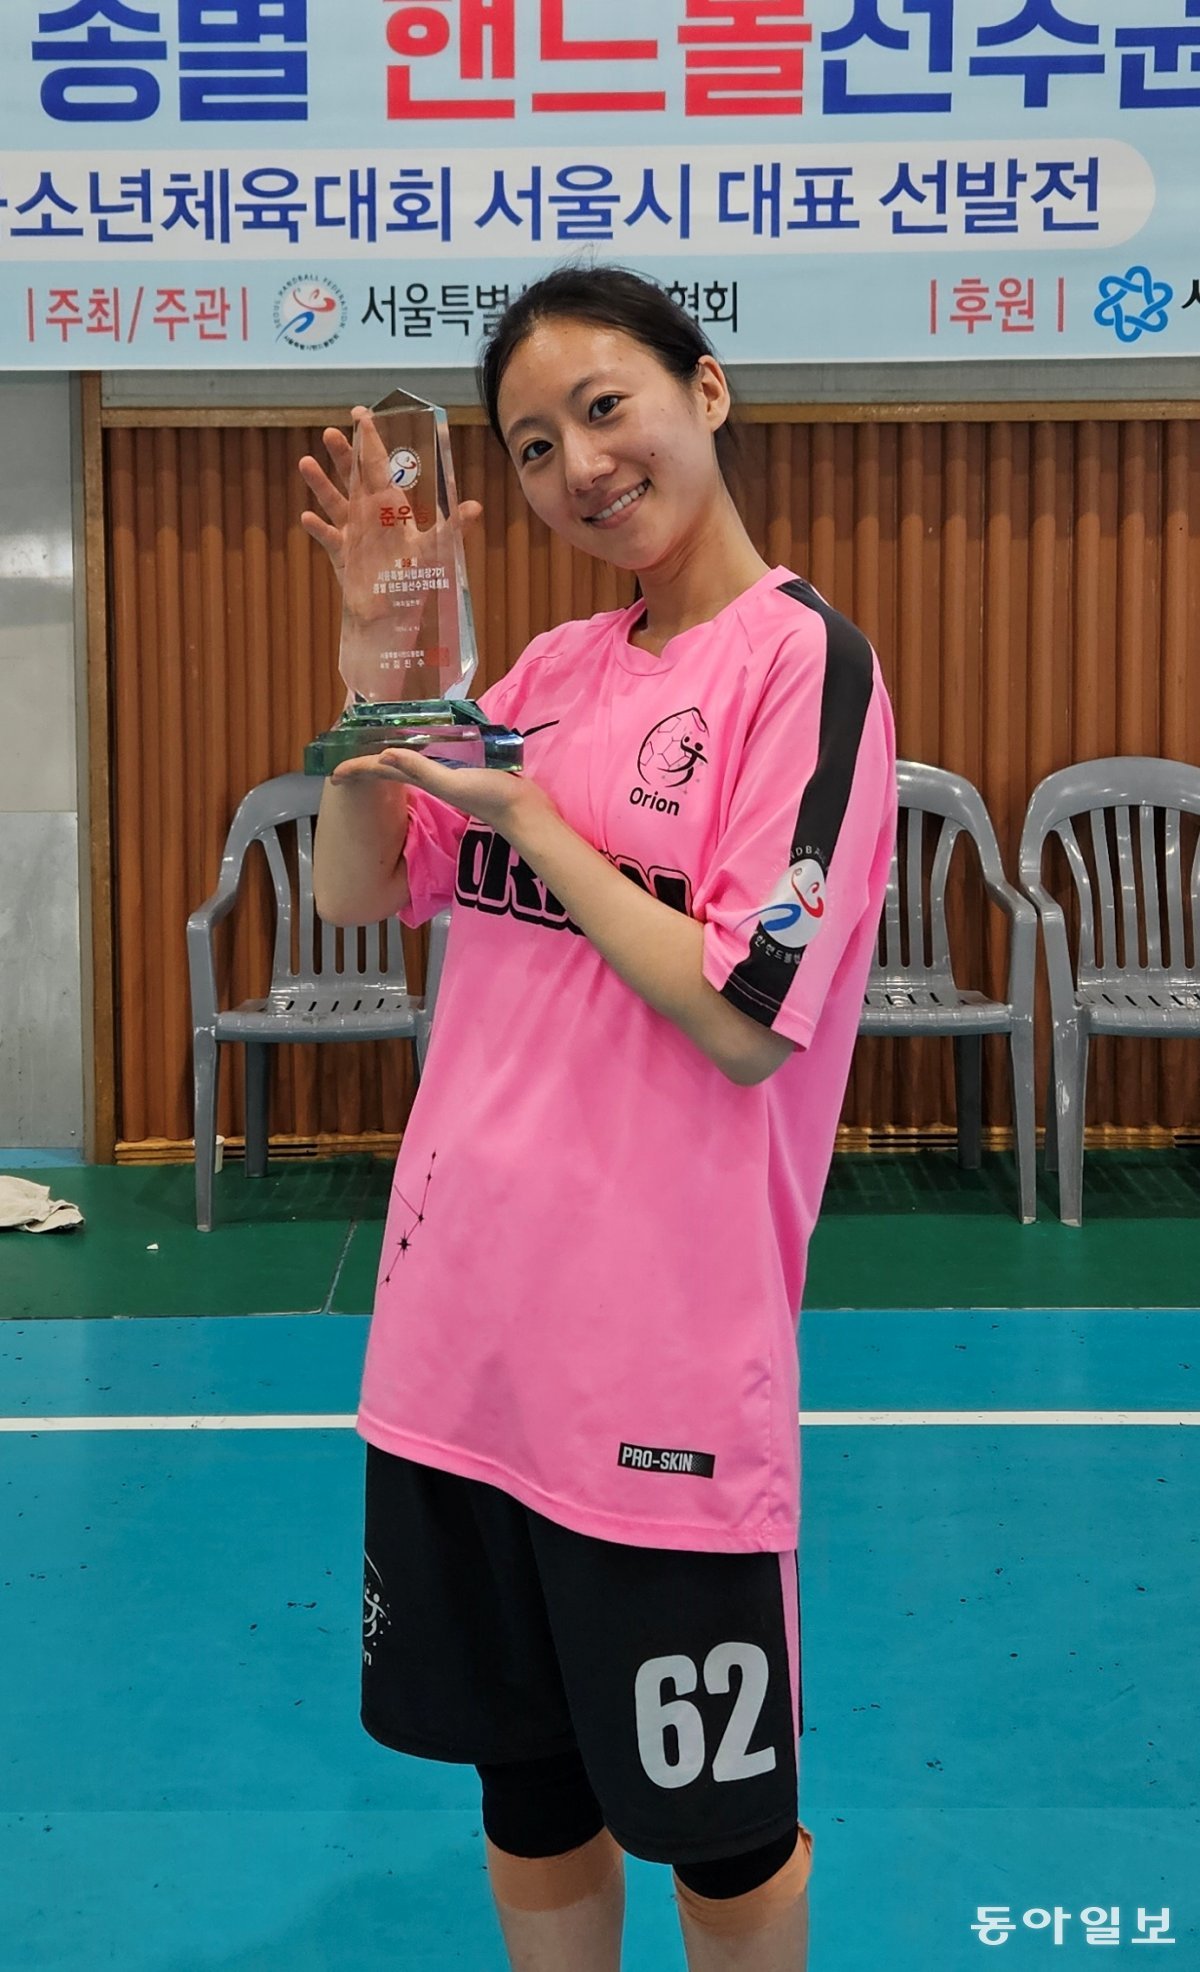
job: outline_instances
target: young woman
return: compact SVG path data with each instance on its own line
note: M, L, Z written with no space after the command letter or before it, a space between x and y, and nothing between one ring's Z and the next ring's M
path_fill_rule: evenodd
M888 701L869 644L798 575L760 559L720 470L730 392L704 336L654 285L624 270L561 268L525 291L495 328L480 365L481 396L533 511L567 542L638 576L639 601L538 635L481 704L527 737L523 774L457 769L399 751L339 766L322 801L314 871L319 912L347 924L395 912L412 925L453 907L428 1061L396 1167L363 1384L359 1427L367 1441L365 1724L387 1746L479 1769L490 1882L516 1972L617 1972L623 1907L622 1851L671 1864L691 1972L795 1972L805 1964L810 1833L796 1822L799 1705L797 1309L858 1022L895 829L894 739ZM357 521L337 483L309 458L300 469L323 512L304 519L337 564ZM337 477L348 485L349 444L325 435Z

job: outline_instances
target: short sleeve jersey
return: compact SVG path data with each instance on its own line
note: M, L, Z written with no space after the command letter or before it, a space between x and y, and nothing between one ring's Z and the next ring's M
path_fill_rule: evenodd
M361 1397L360 1432L381 1449L495 1485L561 1525L619 1543L698 1551L788 1551L798 1538L799 1451L796 1329L808 1246L827 1174L893 849L896 798L893 719L868 641L799 577L776 567L709 621L676 635L656 657L629 641L641 603L540 635L481 703L526 736L526 770L551 796L566 821L636 885L703 924L703 976L743 1014L796 1044L784 1065L757 1086L737 1086L678 1028L625 984L504 838L427 795L414 794L405 853L414 924L449 906L452 920L426 1067L400 1150L385 1231Z

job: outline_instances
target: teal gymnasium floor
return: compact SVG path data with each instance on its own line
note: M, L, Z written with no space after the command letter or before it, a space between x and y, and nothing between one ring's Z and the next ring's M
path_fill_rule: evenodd
M281 1165L255 1184L232 1164L217 1178L218 1229L195 1233L189 1168L30 1168L0 1153L0 1167L42 1180L86 1211L84 1233L0 1239L0 1480L4 1498L0 1683L5 1699L0 1810L1 1972L365 1972L504 1972L487 1890L474 1775L385 1753L357 1727L361 1448L350 1424L391 1167L365 1158ZM1016 1224L1008 1159L964 1175L947 1155L838 1159L814 1248L802 1335L804 1473L802 1814L815 1831L812 1972L969 1972L994 1956L971 1927L983 1906L1011 1917L1002 1967L1086 1962L1104 1911L1120 1931L1107 1963L1157 1947L1183 1972L1200 1968L1200 1737L1194 1657L1200 1586L1200 1154L1090 1155L1082 1234L1059 1227L1047 1192L1036 1227ZM624 1972L683 1972L668 1870L631 1860Z

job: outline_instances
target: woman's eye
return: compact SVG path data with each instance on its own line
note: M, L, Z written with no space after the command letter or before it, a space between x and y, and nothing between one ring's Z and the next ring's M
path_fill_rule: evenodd
M531 463L543 455L543 450L548 449L548 441L541 440L530 441L521 449L520 460L522 464Z
M598 413L602 416L606 416L611 410L620 401L618 396L614 394L604 394L592 402L591 413Z

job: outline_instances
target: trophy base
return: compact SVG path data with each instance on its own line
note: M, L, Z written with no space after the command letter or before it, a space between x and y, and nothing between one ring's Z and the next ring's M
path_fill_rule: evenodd
M489 723L478 706L469 700L361 702L348 708L334 728L318 736L304 748L304 773L327 777L341 762L396 748L411 748L447 765L517 771L522 767L523 736L502 726Z

